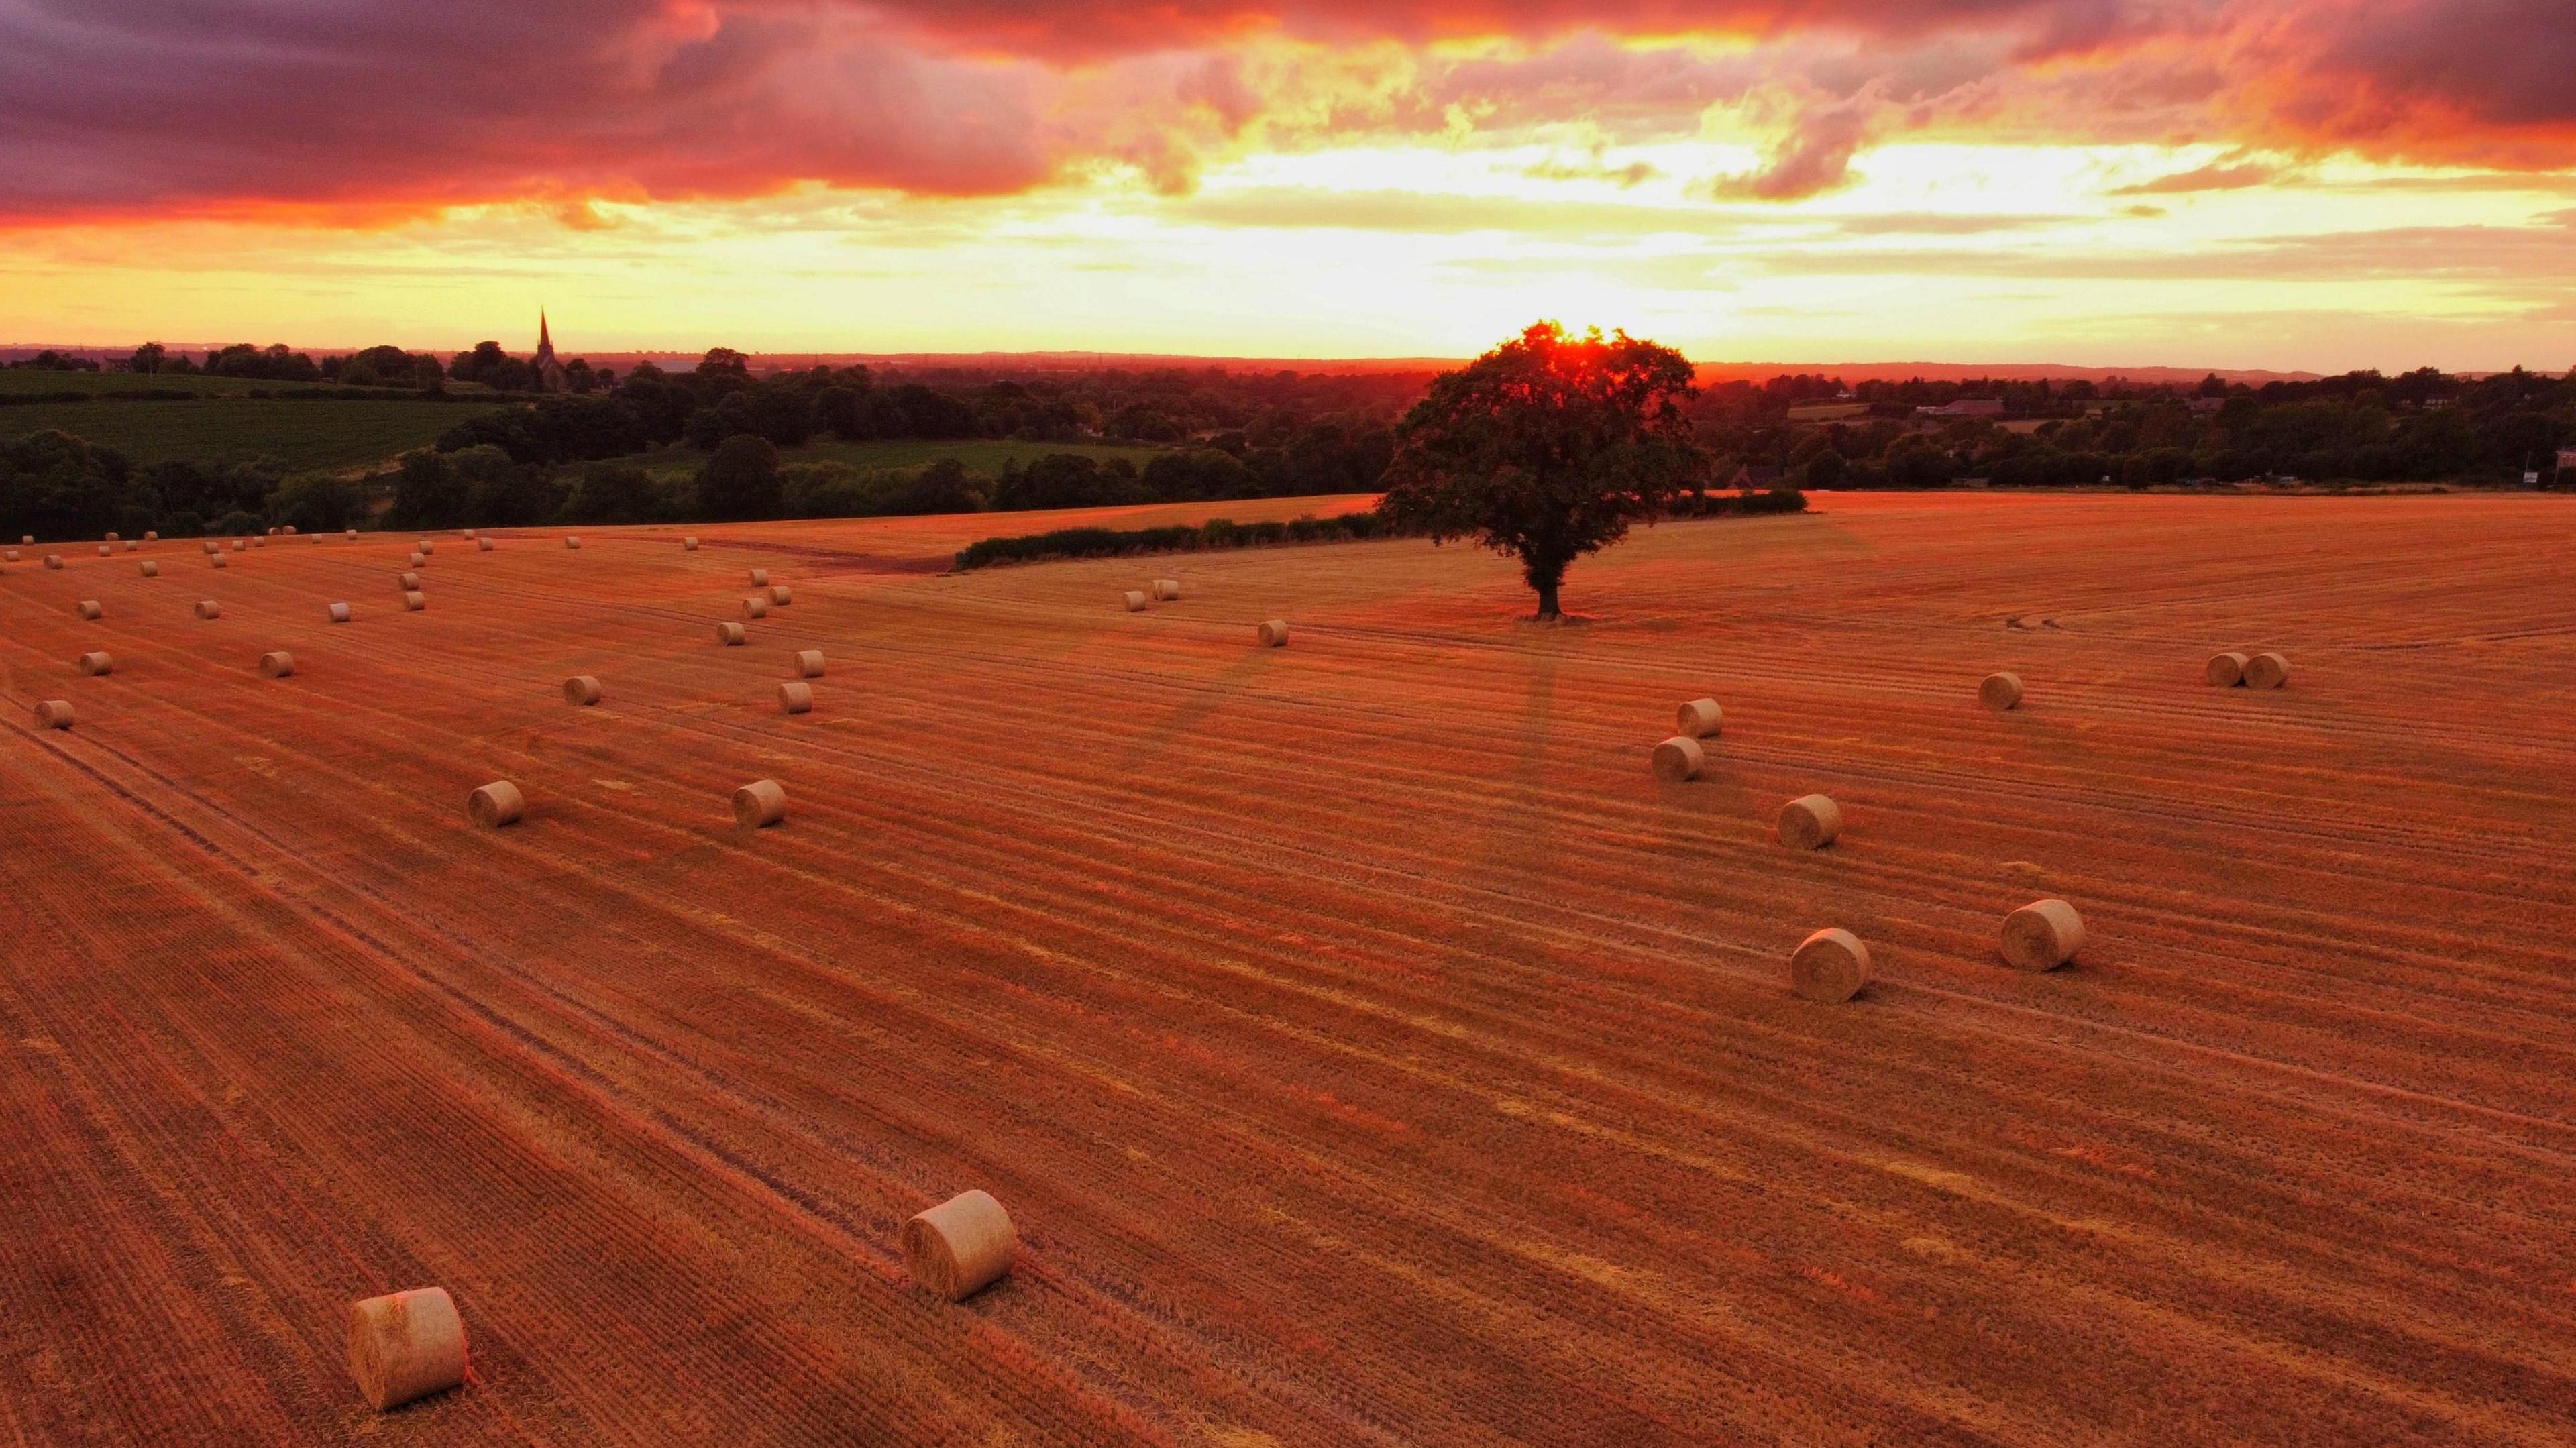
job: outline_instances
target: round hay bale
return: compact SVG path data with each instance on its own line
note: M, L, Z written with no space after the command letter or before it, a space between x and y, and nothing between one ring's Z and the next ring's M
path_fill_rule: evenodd
M146 578L156 578L159 574L157 560L144 560L139 563L139 575Z
M1140 590L1128 590L1123 593L1122 598L1125 609L1130 612L1141 611L1147 607L1148 599L1146 593Z
M201 600L194 607L195 616L202 620L212 620L220 617L220 605L214 600Z
M1682 704L1677 711L1677 734L1692 738L1717 737L1722 732L1723 710L1714 699L1702 698Z
M1152 587L1153 597L1160 601L1177 601L1180 597L1180 586L1177 580L1169 579L1158 579L1153 581Z
M11 548L0 553L0 560L13 563L21 561L21 551L16 548Z
M1832 844L1838 837L1842 824L1839 808L1831 799L1819 793L1792 799L1782 807L1777 817L1777 833L1783 844L1795 849L1812 850Z
M147 530L143 535L143 542L157 542L159 537L157 530Z
M2244 683L2249 688L2259 690L2279 689L2286 684L2290 671L2285 657L2277 652L2265 652L2254 655L2247 661L2244 672Z
M358 531L354 528L349 528L344 531L345 541L356 541L358 536Z
M784 585L773 585L768 592L769 601L774 606L792 606L793 599L791 587Z
M943 1301L959 1301L1005 1276L1015 1262L1017 1241L1014 1225L999 1202L983 1190L969 1190L910 1218L901 1230L899 1244L908 1274L922 1287Z
M402 595L405 611L425 611L427 601L423 593L416 590L406 590Z
M1657 777L1669 783L1687 782L1696 778L1705 766L1705 753L1698 740L1685 736L1674 736L1655 746L1651 756L1652 768Z
M771 603L766 596L746 596L743 601L743 610L746 617L756 619L766 617Z
M567 535L564 541L568 550L578 550L581 545L581 539L576 535Z
M476 539L478 551L488 552L494 550L494 540L487 536Z
M1811 934L1793 951L1788 968L1790 989L1804 999L1826 1003L1841 1003L1851 1000L1870 980L1870 957L1867 947L1847 930L1827 927Z
M475 789L469 798L469 818L479 827L496 829L516 823L521 819L524 809L524 798L517 785L502 779Z
M792 656L792 662L800 678L810 679L824 677L826 669L825 655L819 650L808 649L795 652Z
M209 555L219 554L221 545L215 540L204 540L202 545L203 551Z
M732 804L737 823L740 827L754 829L776 825L783 820L786 804L784 790L776 781L763 779L737 788L732 797Z
M1263 621L1257 628L1257 638L1261 647L1283 647L1289 638L1289 625L1283 620L1274 620Z
M97 546L97 556L104 557L111 557L114 551L113 546L109 544L103 543Z
M313 535L309 535L309 541L315 545L319 545L324 542L324 536L318 533Z
M111 655L103 651L94 651L81 655L78 661L78 665L84 675L95 677L111 675L113 671L113 663Z
M231 541L230 548L232 552L243 552L247 550L249 542L245 539L238 538Z
M124 551L131 553L139 550L139 544L133 540L126 540L124 544Z
M105 543L112 544L121 541L121 535L116 530L109 530L102 535Z
M94 621L103 617L103 607L98 601L85 599L78 602L76 611L80 619Z
M747 631L742 624L730 622L721 622L716 625L716 632L720 642L727 646L741 646L747 642Z
M21 546L33 546L36 541L33 535L22 535Z
M466 1375L467 1341L462 1322L447 1291L431 1286L358 1301L351 1308L348 1351L350 1370L365 1401L379 1413L461 1385Z
M684 551L698 551L700 541L694 536L685 536L682 540Z
M769 585L769 574L767 570L762 568L750 568L748 572L748 582L755 587L765 587Z
M2023 692L2021 681L2015 673L1999 672L1984 679L1979 687L1978 698L1984 706L1997 712L2015 710L2021 701Z
M434 540L425 538L418 541L415 546L415 552L425 557L434 553Z
M2008 964L2022 971L2045 972L2067 963L2081 946L2085 933L2081 918L2070 904L2061 899L2045 899L2024 906L2007 915L2001 930L2001 951Z
M281 530L282 535L291 537L298 535L298 528L294 525L284 525Z
M280 650L264 653L259 660L259 671L263 677L278 679L291 677L295 671L295 665L291 653Z
M601 682L596 676L578 675L565 679L562 689L567 702L579 706L594 706L600 701L603 691Z
M2243 684L2248 658L2243 652L2224 651L2212 656L2205 666L2205 682L2212 687L2235 687Z
M411 591L418 590L421 586L421 576L416 572L406 571L398 574L398 591Z
M74 713L72 703L64 700L44 700L36 704L33 712L40 728L68 730L73 727Z
M424 566L426 561L426 555L418 551L409 554L408 563L411 568L416 569Z
M65 566L60 556L55 554L46 554L43 560L43 565L46 569L58 571L63 570Z
M813 694L809 685L800 681L789 681L778 684L777 693L782 712L791 715L800 715L811 711L813 703Z
M334 602L328 606L327 614L331 623L338 624L345 624L351 621L352 613L350 605L345 602Z
M219 569L228 568L228 556L218 552L209 559L210 565L215 568Z
M278 533L278 529L274 524L267 528L266 532L268 536L276 536Z
M459 529L459 537L466 541L474 541L478 535L477 530L470 528Z

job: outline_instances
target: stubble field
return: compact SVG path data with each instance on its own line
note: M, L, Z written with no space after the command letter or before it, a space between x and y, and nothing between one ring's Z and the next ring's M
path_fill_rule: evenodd
M2552 498L1825 497L1816 515L1664 525L1576 569L1565 598L1588 624L1532 629L1514 569L1485 553L1408 541L940 574L993 519L901 519L651 530L440 541L415 615L396 596L408 538L273 542L214 572L192 544L5 568L0 614L0 1439L16 1443L1929 1444L2576 1443L2576 513ZM467 1389L377 1419L342 1366L350 1299L435 1282L454 1292L474 1347ZM960 1306L909 1289L894 1244L906 1216L970 1186L1008 1205L1024 1241L1016 1273ZM1995 956L2001 915L2043 894L2074 901L2091 935L2072 967L2023 976ZM1881 978L1843 1007L1789 996L1785 952L1824 924L1868 941ZM1645 765L1679 701L1707 694L1728 710L1700 782L1660 785ZM1770 836L1779 802L1815 790L1842 803L1843 840L1798 856ZM2203 658L2250 643L2290 657L2285 691L2206 689ZM716 644L753 566L796 591L739 649ZM1307 501L1110 511L1108 526L1324 510ZM829 654L813 714L781 716L772 693L799 647ZM785 825L738 832L726 796L761 776L786 785ZM475 831L466 794L499 777L527 792L522 825ZM1978 708L1977 679L2006 667L2028 687L2016 714ZM1118 591L1177 576L1183 600L1129 615ZM73 731L38 731L31 707L72 699ZM596 709L562 701L571 673L604 679ZM1252 646L1266 617L1293 622L1287 649Z

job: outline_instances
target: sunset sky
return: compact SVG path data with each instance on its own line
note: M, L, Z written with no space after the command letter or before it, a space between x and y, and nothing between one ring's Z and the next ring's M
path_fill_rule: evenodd
M1627 327L1711 360L1958 360L2284 368L2576 366L2576 0L1217 0L0 0L0 343L128 344L148 338L454 348L488 336L525 348L541 305L570 352L648 347L855 351L1088 350L1331 357L1470 354L1538 317Z

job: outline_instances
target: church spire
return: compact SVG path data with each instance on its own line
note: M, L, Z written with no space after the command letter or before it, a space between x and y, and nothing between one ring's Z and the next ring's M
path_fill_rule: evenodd
M533 364L539 391L552 393L569 390L570 380L563 366L557 358L551 340L549 319L541 308L540 321L540 338Z

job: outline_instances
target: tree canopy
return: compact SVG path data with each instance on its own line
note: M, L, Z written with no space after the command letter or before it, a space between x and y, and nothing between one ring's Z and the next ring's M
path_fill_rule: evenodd
M1558 589L1571 562L1623 538L1634 520L1659 516L1678 493L1701 478L1705 460L1691 441L1686 405L1695 392L1692 366L1679 352L1620 332L1569 337L1557 323L1541 322L1462 369L1440 375L1399 425L1381 513L1399 527L1427 532L1437 540L1466 536L1521 560L1542 620L1560 617Z

